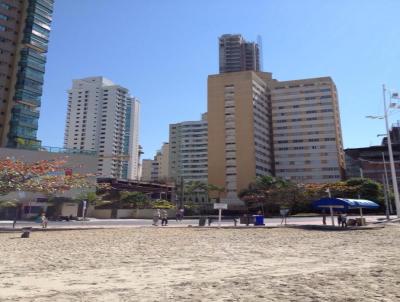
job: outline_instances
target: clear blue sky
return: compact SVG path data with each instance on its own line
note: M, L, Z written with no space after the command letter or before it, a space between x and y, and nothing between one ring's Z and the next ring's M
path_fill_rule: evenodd
M224 33L242 33L247 40L256 40L258 34L263 38L264 71L271 71L277 80L287 80L330 75L336 83L339 93L344 147L367 146L380 143L376 135L384 132L384 125L382 120L366 120L365 115L382 115L382 97L381 86L384 82L391 88L400 88L400 0L176 0L56 0L50 43L39 127L39 137L44 145L62 146L64 132L67 98L66 90L70 88L72 79L90 76L102 75L127 88L141 100L140 142L144 149L146 158L152 157L163 141L168 141L168 124L176 122L199 119L201 113L206 111L207 75L218 73L218 51L217 38ZM400 118L400 111L391 116L391 123Z

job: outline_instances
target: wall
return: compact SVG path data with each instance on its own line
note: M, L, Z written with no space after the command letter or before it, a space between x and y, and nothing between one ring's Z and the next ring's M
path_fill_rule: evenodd
M71 216L76 217L78 213L78 207L79 207L78 203L63 203L61 210L61 216Z
M151 219L155 210L153 209L119 209L117 213L117 217L119 218L142 219ZM111 209L93 209L89 208L87 216L99 219L110 219L111 217ZM176 210L177 209L171 209L167 210L169 219L170 218L175 218Z
M110 219L111 217L111 209L96 209L89 212L88 211L87 217L91 217L101 219Z

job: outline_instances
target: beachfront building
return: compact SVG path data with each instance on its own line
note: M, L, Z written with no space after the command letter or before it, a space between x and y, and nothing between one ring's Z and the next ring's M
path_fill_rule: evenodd
M275 82L272 89L272 116L275 168L276 176L302 183L323 183L340 181L344 176L345 164L337 92L335 82L329 77L307 79Z
M152 180L152 168L154 160L148 159L144 159L142 160L141 171L141 179L139 180L146 182L151 182Z
M271 175L301 183L318 183L335 182L343 179L345 166L337 90L335 84L330 77L325 77L286 81L279 81L272 78L272 74L259 71L259 62L258 46L254 45L256 51L248 55L243 50L244 39L239 35L223 35L220 39L220 74L208 76L208 182L224 188L223 199L232 204L240 191L247 188L258 176ZM243 65L247 58L257 63L252 66L247 64Z
M22 1L10 0L1 0L0 5L0 146L38 148L41 143L37 138L38 123L45 69L46 55L48 48L50 29L53 11L53 0L26 0Z
M248 71L241 71L208 76L208 180L211 184L225 188L225 193L221 196L231 203L238 201L237 194L255 180L257 176L268 175L273 175L273 162L271 116L271 109L270 88L272 80L271 73Z
M182 187L186 186L187 189L192 187L193 191L189 194L187 192L182 195L178 194L178 198L183 202L204 202L208 201L208 192L200 188L194 189L195 184L208 184L208 129L207 114L203 113L201 120L193 121L186 121L169 125L170 155L170 173L171 179L179 189L178 192L182 192Z
M76 150L91 150L98 153L98 164L97 175L103 177L109 177L131 179L138 179L138 162L139 152L138 135L140 102L135 98L130 96L128 89L114 83L106 78L99 76L74 80L72 87L68 92L68 107L64 140L64 147Z
M164 142L160 150L157 151L155 156L154 156L153 160L149 159L143 159L142 164L142 176L141 180L148 182L160 182L165 183L169 182L169 143Z
M387 177L390 184L391 182L391 176L390 163L387 144L366 147L345 149L346 171L346 178L354 178L365 177L381 183L385 183L385 177ZM396 143L391 145L392 147L395 167L398 185L400 186L400 143Z
M244 39L242 35L238 34L223 34L219 39L219 73L236 72L250 70L256 71L260 71L260 63L259 44L252 42L248 42Z
M207 115L203 113L201 121L186 121L169 125L170 156L169 160L170 178L177 184L182 181L186 183L197 181L208 183L208 130Z
M139 144L139 122L140 102L135 97L127 98L127 104L125 121L125 125L123 145L123 154L133 154L129 157L124 159L122 166L122 173L121 178L126 179L136 180L140 179L140 158L141 152Z
M157 152L156 159L156 160L158 164L158 171L157 180L160 181L168 182L170 177L169 176L169 159L170 155L169 148L169 144L168 142L164 142L159 152Z

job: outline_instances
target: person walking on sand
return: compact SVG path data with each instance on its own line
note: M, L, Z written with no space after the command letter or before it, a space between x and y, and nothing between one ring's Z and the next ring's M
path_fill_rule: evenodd
M166 210L164 208L161 213L161 222L162 226L167 226L168 222L168 214Z
M160 210L158 209L154 211L153 214L153 224L151 225L156 226L158 225L158 223L160 216Z
M326 214L325 209L323 209L322 214L322 219L323 225L326 225Z

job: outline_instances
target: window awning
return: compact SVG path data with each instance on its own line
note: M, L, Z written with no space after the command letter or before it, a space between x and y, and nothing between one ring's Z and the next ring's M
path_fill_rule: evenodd
M327 208L342 209L348 210L349 209L358 209L362 208L371 209L375 209L380 208L378 204L372 201L364 199L357 199L337 198L323 198L321 199L313 202L313 207L319 209Z

